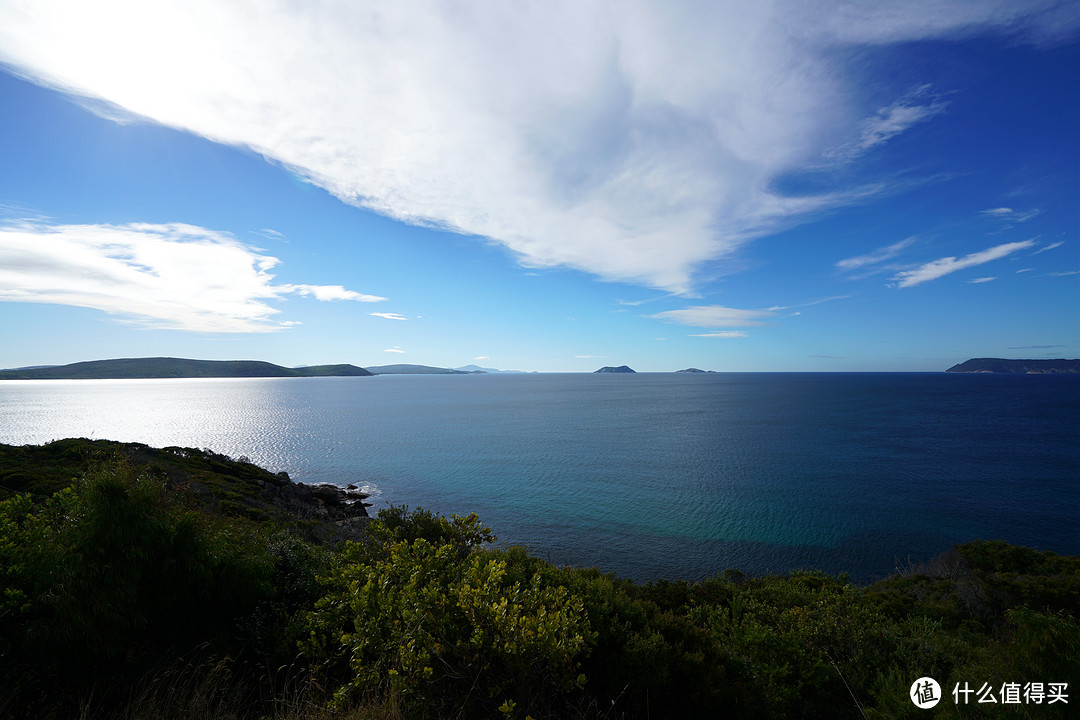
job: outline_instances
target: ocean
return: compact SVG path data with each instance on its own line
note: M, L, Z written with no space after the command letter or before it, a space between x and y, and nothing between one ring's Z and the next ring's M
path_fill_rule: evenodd
M504 544L521 544L551 563L598 567L638 581L705 578L731 568L753 575L812 567L866 582L975 538L994 539L1080 556L1080 376L913 373L764 373L636 374L423 375L333 378L0 381L0 443L21 444L80 437L206 448L290 474L295 481L358 485L370 492L376 509L392 504L424 507L444 514L477 512Z

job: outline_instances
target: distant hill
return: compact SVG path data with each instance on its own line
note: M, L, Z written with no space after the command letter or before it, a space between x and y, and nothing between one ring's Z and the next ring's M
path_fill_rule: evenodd
M375 375L394 374L472 374L468 372L447 368L410 364L390 364L392 365L374 366L370 366L366 369Z
M688 368L676 371L676 373L689 374L695 374L699 373L704 374L712 374L716 372L711 370L707 371L696 368Z
M625 365L615 367L609 366L602 367L593 373L633 373L637 372Z
M307 377L330 376L371 376L375 374L364 368L348 364L333 364L327 365L311 366L292 368L302 376Z
M525 374L527 371L515 370L503 370L483 367L473 364L458 367L453 369L463 372L472 373L503 374Z
M973 358L949 368L944 372L953 373L1037 374L1069 374L1080 373L1080 359L1012 359L990 358Z
M155 358L129 358L82 362L58 366L0 371L0 379L131 379L156 378L289 377L336 376L367 376L373 374L362 368L347 364L314 366L298 368L288 368L262 361L217 361L159 357Z

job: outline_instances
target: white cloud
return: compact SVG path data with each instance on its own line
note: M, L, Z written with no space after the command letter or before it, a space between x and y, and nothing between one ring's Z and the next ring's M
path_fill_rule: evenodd
M924 104L917 104L916 99L927 96L929 87L921 87L910 93L906 98L886 107L881 108L872 116L861 122L858 138L836 150L827 152L827 156L851 160L898 135L915 125L925 121L945 111L948 103L936 99Z
M397 320L407 320L406 316L396 313L391 313L373 312L368 314L370 315L386 319Z
M756 310L738 309L715 305L709 306L697 306L676 310L665 311L648 316L652 318L691 326L708 328L761 326L778 317L770 310Z
M1031 255L1037 255L1047 251L1052 250L1064 245L1064 241L1059 241L1050 244L1039 249Z
M472 359L477 361L490 360L490 356L477 356Z
M393 353L403 354L406 352L398 346L393 347L385 349L384 352Z
M25 221L0 226L0 301L57 304L97 309L151 327L203 332L251 333L280 330L297 323L273 319L281 311L267 303L290 294L308 295L320 300L356 300L369 302L383 299L333 286L274 284L270 271L280 261L236 240L229 234L186 224L54 225Z
M333 301L350 300L360 302L377 302L386 301L385 297L364 294L348 290L339 285L327 286L299 285L281 285L280 292L290 292L305 296L312 296L321 301Z
M691 337L723 338L729 339L738 338L744 338L748 336L744 331L721 331L720 332L696 334L691 335Z
M852 297L851 295L839 295L835 296L831 296L812 301L791 306L775 306L768 308L769 313L778 311L804 307L808 307L835 301L838 300L848 299ZM797 312L792 315L798 315L802 313Z
M893 284L897 287L909 287L923 283L966 268L973 267L1001 258L1018 251L1032 246L1034 241L1025 241L1002 244L979 252L970 254L962 258L946 257L927 263L915 269L901 272L893 277Z
M287 243L288 239L284 234L276 230L269 228L263 228L255 232L255 233L268 239Z
M1019 211L1006 207L999 207L980 211L980 214L997 219L1002 219L1014 222L1026 222L1040 215L1042 210L1034 209L1023 211Z
M995 280L998 278L990 276L992 277L983 277L977 278L967 281L968 284L981 284L990 282Z
M905 97L875 112L860 104L857 69L836 60L846 48L1002 31L1051 40L1076 28L1078 15L1069 5L1037 0L813 3L800 0L696 4L649 2L452 3L435 0L371 5L341 0L312 3L273 3L179 0L143 3L126 0L39 0L0 6L0 58L26 77L97 100L97 112L123 117L120 109L221 142L252 149L342 199L400 220L493 239L514 251L526 267L571 266L599 275L689 293L699 264L730 254L746 242L816 210L856 200L861 194L843 190L812 197L789 197L775 191L775 179L818 160L831 146L868 150L941 111L942 104Z
M880 248L868 254L844 259L835 263L836 268L846 271L854 270L869 265L877 264L893 258L900 254L902 250L912 245L917 239L913 236L891 245Z

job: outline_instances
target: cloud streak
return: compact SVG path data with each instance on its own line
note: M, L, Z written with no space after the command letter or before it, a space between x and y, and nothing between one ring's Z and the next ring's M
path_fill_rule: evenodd
M700 264L732 254L750 240L821 209L859 199L844 188L816 196L791 197L775 190L775 179L820 160L829 148L847 147L850 159L945 110L943 104L907 96L877 111L860 105L853 69L835 61L837 49L1006 31L1042 42L1077 28L1077 13L1054 1L885 3L853 0L836 7L792 0L752 3L649 3L558 2L535 4L421 2L372 6L350 2L266 3L201 0L147 3L38 0L0 8L0 58L29 79L91 99L98 112L114 118L140 116L221 142L252 149L345 201L402 221L488 238L512 250L526 267L575 267L606 279L629 281L687 294Z
M948 103L938 100L923 104L915 102L918 98L928 95L929 87L925 86L910 92L908 97L889 106L881 108L872 116L864 120L861 124L858 138L837 150L826 154L839 159L851 160L884 143L915 125L924 122L945 111Z
M834 263L837 268L844 271L852 271L870 265L875 265L891 259L897 256L905 249L915 243L916 237L910 237L889 246L880 248L868 254L844 259Z
M987 263L1007 256L1018 251L1034 246L1034 241L1026 241L1001 244L982 251L970 254L962 258L946 257L926 263L914 269L900 272L893 277L892 282L895 287L911 287L940 278L948 274ZM985 281L985 279L980 279L975 282Z
M234 239L230 234L185 224L53 225L27 221L0 226L0 301L57 304L97 309L147 327L214 333L247 333L280 331L297 323L273 319L281 311L268 303L290 295L310 296L323 301L377 302L385 298L350 291L340 286L274 284L271 271L280 261Z
M757 310L739 309L716 305L696 306L653 314L647 317L690 326L706 328L745 327L764 326L778 317L772 310Z
M748 337L747 333L740 331L718 331L720 332L693 334L689 336L694 337L719 338L730 339L743 338Z

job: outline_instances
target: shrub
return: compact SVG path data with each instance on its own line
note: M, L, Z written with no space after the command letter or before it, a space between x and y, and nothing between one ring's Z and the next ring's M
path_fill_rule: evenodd
M166 656L176 657L212 641L222 653L240 645L236 619L254 611L260 601L270 597L272 563L252 530L234 521L199 513L174 502L160 478L118 464L98 469L42 504L32 505L25 496L0 502L0 563L4 589L0 618L0 652L6 665L23 674L26 687L48 688L50 695L87 693L92 686L117 688Z
M472 518L436 519L427 514L393 514L391 527L374 528L374 537L395 540L374 559L370 549L352 543L346 549L338 575L311 617L312 632L304 648L336 688L334 701L343 706L359 697L394 695L412 712L430 716L459 714L466 717L544 711L562 695L585 683L578 671L580 656L591 636L581 600L561 587L547 585L538 573L525 582L507 580L507 562L483 553L461 553L472 543L491 534ZM437 543L419 535L432 529Z

